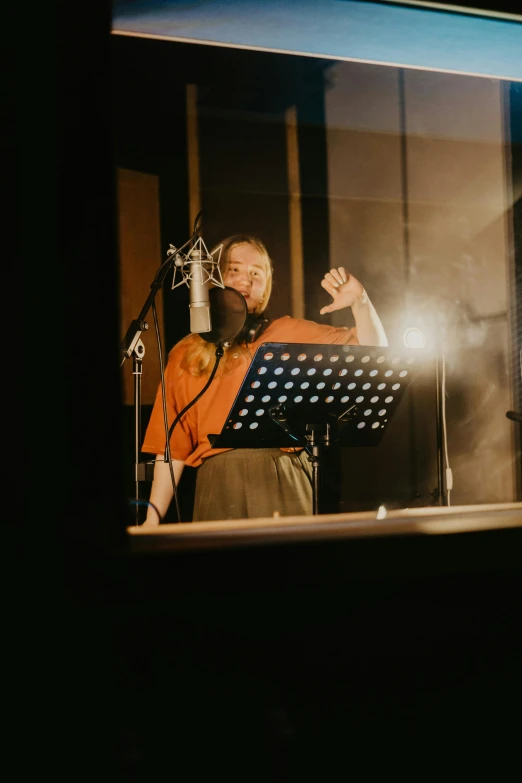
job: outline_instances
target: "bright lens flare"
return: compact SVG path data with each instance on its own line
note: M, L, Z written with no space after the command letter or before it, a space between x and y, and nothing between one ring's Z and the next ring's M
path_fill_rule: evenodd
M420 329L413 327L408 327L404 332L403 339L404 343L407 348L414 348L412 349L424 348L425 344L425 338L423 333Z

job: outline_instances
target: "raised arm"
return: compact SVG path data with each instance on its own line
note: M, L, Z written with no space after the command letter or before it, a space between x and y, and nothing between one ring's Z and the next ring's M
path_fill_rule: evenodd
M362 345L387 346L388 342L383 325L362 284L342 266L330 270L323 278L320 285L332 296L332 302L320 310L320 314L323 314L346 308L351 306L356 326L358 342Z

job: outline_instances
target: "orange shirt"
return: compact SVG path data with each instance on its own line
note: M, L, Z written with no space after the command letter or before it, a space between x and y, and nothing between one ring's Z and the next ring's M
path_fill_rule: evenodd
M208 439L208 434L220 434L249 367L249 360L240 353L237 360L237 367L214 379L199 401L192 406L177 424L171 436L171 457L185 462L188 466L197 467L206 458L230 449L212 449ZM272 322L257 341L249 345L252 358L259 345L266 343L358 344L355 328L335 327L319 324L312 321L285 316ZM179 412L195 398L208 381L208 374L196 376L180 368L180 363L185 347L179 343L170 351L165 374L167 416L169 427ZM165 432L160 384L142 446L142 452L149 454L160 454L165 452Z

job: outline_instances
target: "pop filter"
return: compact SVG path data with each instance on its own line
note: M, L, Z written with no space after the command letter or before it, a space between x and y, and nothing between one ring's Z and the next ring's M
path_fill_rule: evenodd
M212 287L209 291L211 324L212 328L209 332L199 333L205 341L213 343L232 342L242 330L247 319L248 311L245 298L239 292L229 287Z

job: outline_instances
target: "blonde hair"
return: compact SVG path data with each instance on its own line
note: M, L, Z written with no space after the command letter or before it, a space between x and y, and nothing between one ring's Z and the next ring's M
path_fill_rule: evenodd
M227 237L212 249L213 253L221 244L220 270L224 280L230 264L230 257L234 248L244 244L249 244L260 254L265 268L266 285L262 300L253 312L259 317L266 309L271 294L273 274L272 263L266 247L260 239L252 235L246 234L235 234ZM182 369L196 375L209 374L214 364L216 346L206 341L198 335L190 334L181 340L178 345L185 343L186 349L180 364ZM237 361L232 363L230 350L234 348L234 353L240 353L250 359L250 354L247 347L234 341L225 351L217 372L218 376L224 374L237 365Z

